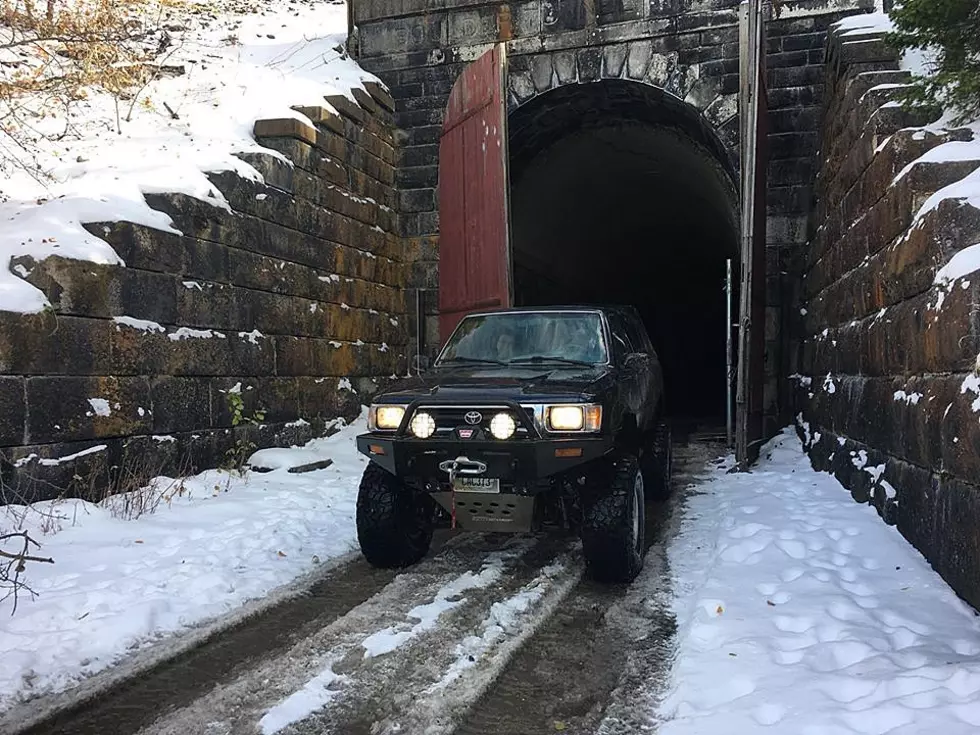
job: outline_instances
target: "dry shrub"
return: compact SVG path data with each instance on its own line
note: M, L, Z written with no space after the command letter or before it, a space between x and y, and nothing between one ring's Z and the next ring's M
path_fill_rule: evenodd
M107 92L116 99L116 129L121 132L122 121L130 116L140 91L160 72L152 62L174 46L163 24L175 6L174 0L50 0L41 4L28 0L0 0L0 132L5 133L19 146L39 139L32 121L55 114L64 114L74 102L87 98L93 90ZM131 101L128 111L120 109L120 101Z

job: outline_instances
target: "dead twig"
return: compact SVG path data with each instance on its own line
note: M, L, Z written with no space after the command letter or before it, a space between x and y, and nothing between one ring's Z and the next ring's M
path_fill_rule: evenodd
M53 558L35 556L28 553L32 547L41 548L39 544L31 538L27 531L7 533L0 535L0 559L7 559L7 563L0 563L0 590L7 589L3 599L13 596L13 607L11 615L16 612L19 596L25 590L33 596L34 592L25 584L20 576L25 572L27 563L54 563ZM4 544L16 543L15 539L20 539L20 545L19 550L9 551L3 548Z

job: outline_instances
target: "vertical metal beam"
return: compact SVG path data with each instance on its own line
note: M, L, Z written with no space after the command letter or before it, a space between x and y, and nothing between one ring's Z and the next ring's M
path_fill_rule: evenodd
M750 457L750 420L751 366L757 357L752 354L753 345L752 330L764 326L752 324L753 288L755 280L753 250L755 228L757 159L760 81L760 55L762 51L762 4L760 0L742 0L739 11L740 50L741 214L741 270L738 371L735 450L737 465L744 470Z
M726 297L726 317L725 324L726 346L726 369L725 373L726 383L726 444L730 449L733 445L733 358L733 314L733 284L732 261L729 257L726 262L726 281L725 285Z

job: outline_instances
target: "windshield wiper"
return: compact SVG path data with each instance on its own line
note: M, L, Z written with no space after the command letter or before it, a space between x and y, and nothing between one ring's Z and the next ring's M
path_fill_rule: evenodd
M527 363L534 364L552 362L578 366L593 367L594 363L586 361L578 360L555 356L536 355L509 361L510 365Z
M470 363L491 364L505 366L509 363L500 360L460 356L449 358L441 361L440 364L461 363Z

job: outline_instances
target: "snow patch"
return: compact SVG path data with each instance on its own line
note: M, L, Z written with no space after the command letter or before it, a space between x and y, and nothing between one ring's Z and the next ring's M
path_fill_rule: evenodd
M833 31L843 36L855 35L869 33L887 33L893 31L893 25L891 20L885 12L875 12L850 16L834 23L831 27Z
M264 337L264 335L256 329L255 329L250 332L238 332L238 335L241 339L246 340L252 344L256 345L258 344L258 340Z
M170 340L175 342L186 339L195 339L226 338L225 334L209 329L203 329L203 330L186 327L182 327L167 335Z
M270 709L261 719L259 723L263 735L272 735L290 725L306 718L329 703L340 691L334 685L346 683L349 679L345 676L334 673L332 662L315 677L306 683L304 687Z
M166 330L163 326L156 322L149 320L139 319L127 316L117 316L112 319L118 325L127 326L131 328L146 332L165 332ZM117 331L121 331L120 326L116 326Z
M867 451L863 449L850 452L851 458L852 456L851 463L858 469L864 469L868 461Z
M95 415L103 417L107 417L111 415L111 408L108 400L101 398L88 398L88 403L90 404ZM93 412L87 412L86 415L91 416Z
M980 270L980 242L962 249L953 256L948 263L937 271L934 280L935 285L948 286L955 281ZM964 282L964 288L968 288L968 282ZM976 206L980 209L980 199ZM980 194L980 187L977 192ZM977 183L980 184L980 178Z
M907 393L903 390L899 390L894 393L894 401L903 401L908 405L917 405L920 400L924 397L922 393L917 392Z
M502 553L496 555L483 565L479 574L468 571L445 585L437 592L432 602L417 606L407 612L407 619L416 621L408 627L403 625L386 628L371 635L362 641L365 659L382 655L395 650L422 633L435 627L440 616L444 613L452 610L465 602L466 598L461 596L465 591L489 587L501 578L504 560L511 554Z
M874 484L878 483L886 468L886 464L881 464L871 467L864 467L862 470L870 475Z
M487 616L481 623L477 634L465 637L456 647L455 652L457 656L441 679L428 689L427 694L445 688L460 677L464 671L481 664L483 657L497 645L500 640L509 635L513 635L522 628L528 613L553 585L555 578L566 570L565 564L557 563L543 568L538 576L510 598L493 603Z
M971 407L974 412L980 412L980 375L974 374L966 377L961 387L961 394L966 394L968 391L973 393L978 397L972 402Z
M825 379L823 384L823 388L827 393L833 395L836 391L836 386L834 382L830 373L829 372Z

